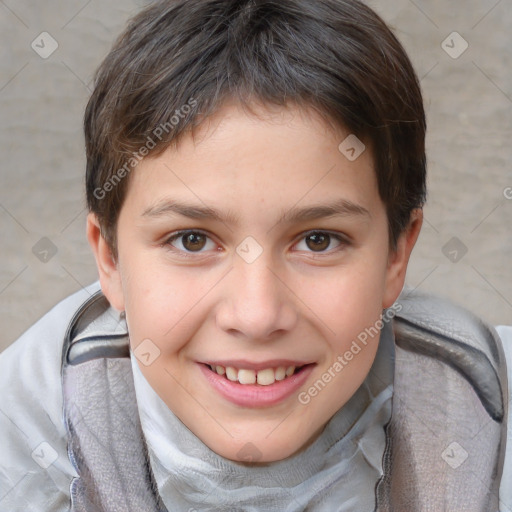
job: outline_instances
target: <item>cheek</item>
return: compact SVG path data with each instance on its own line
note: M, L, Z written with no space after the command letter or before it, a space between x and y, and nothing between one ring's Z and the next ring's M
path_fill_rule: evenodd
M350 268L339 268L321 277L302 284L302 289L309 290L308 299L304 300L307 305L324 323L331 332L335 337L346 341L348 337L357 336L359 332L375 322L382 312L382 300L384 292L385 273L382 265L368 263Z
M193 335L194 332L204 319L205 298L212 286L209 277L184 268L174 268L169 265L146 261L139 257L125 260L123 271L123 289L125 300L126 318L130 334L130 341L134 349L142 341L148 339L155 343L163 355L170 355L181 349Z

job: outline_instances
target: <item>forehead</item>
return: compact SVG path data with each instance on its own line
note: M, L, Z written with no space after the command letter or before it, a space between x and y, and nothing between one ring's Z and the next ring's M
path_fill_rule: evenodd
M210 207L234 210L237 215L261 215L269 209L276 213L299 204L346 201L371 210L378 195L372 152L347 130L327 122L316 111L295 107L252 107L250 112L239 104L227 104L198 128L194 133L183 136L177 147L170 147L156 157L147 157L136 168L132 174L127 200L142 213L171 198ZM353 152L347 153L347 142L359 155L353 160Z

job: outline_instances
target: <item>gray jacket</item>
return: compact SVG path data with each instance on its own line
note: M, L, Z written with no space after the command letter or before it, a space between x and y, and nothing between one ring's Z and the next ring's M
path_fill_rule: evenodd
M66 300L9 349L0 355L0 386L14 390L0 406L0 450L7 455L0 462L0 511L30 510L55 511L68 510L70 495L76 511L165 510L153 476L138 416L130 364L127 332L96 286ZM511 473L511 461L506 455L508 404L507 364L501 341L496 332L465 311L434 298L413 294L400 299L404 307L394 322L396 354L392 416L387 427L382 476L374 488L376 511L462 510L469 511L508 511L512 509L511 493L504 479ZM62 384L48 377L55 372L56 360L62 373ZM125 416L109 415L113 403L125 412ZM422 372L428 375L421 386L412 386Z

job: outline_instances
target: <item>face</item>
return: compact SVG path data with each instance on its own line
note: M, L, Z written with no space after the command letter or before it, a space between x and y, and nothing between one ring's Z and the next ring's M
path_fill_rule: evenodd
M132 350L140 356L139 367L149 383L173 412L206 445L220 455L233 460L257 459L261 462L281 460L307 447L319 434L327 422L347 402L367 376L378 347L378 335L349 360L344 355L358 335L379 320L383 308L391 306L402 289L407 261L421 223L418 213L394 251L390 251L386 210L379 196L371 151L367 148L354 162L349 160L337 147L350 133L335 130L313 113L291 108L269 111L261 108L257 117L234 105L227 105L205 124L194 138L189 136L156 158L145 158L131 174L128 193L118 219L118 258L114 261L93 215L89 215L88 236L96 255L103 291L114 307L126 312ZM310 390L329 373L329 383L315 393ZM333 372L333 366L342 356L343 371Z

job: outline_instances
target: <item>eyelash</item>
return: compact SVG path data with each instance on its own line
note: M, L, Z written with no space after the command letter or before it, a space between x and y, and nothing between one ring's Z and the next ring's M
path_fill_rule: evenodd
M196 235L200 235L206 237L209 241L213 241L211 236L206 232L199 230L195 230L191 229L189 230L185 230L179 231L171 235L162 245L178 253L183 256L188 257L193 257L198 254L201 254L206 251L188 251L176 248L171 244L187 235L195 234Z
M326 235L330 237L330 241L329 246L334 239L339 245L335 248L324 251L315 251L311 250L306 252L313 255L317 256L326 255L330 255L337 252L350 245L348 238L335 232L318 230L311 230L301 235L299 241L294 244L294 246L305 240L313 235Z
M318 256L331 254L337 252L350 245L350 241L345 236L329 231L315 230L311 230L300 235L298 241L293 244L294 247L309 237L315 235L326 235L330 237L331 241L335 240L339 245L333 249L322 251L306 251L307 253ZM187 235L194 234L206 237L209 241L213 241L211 236L208 233L201 230L195 230L191 229L179 231L171 235L162 245L186 257L193 257L207 251L190 251L179 249L173 246L172 243ZM297 253L301 251L293 251Z

